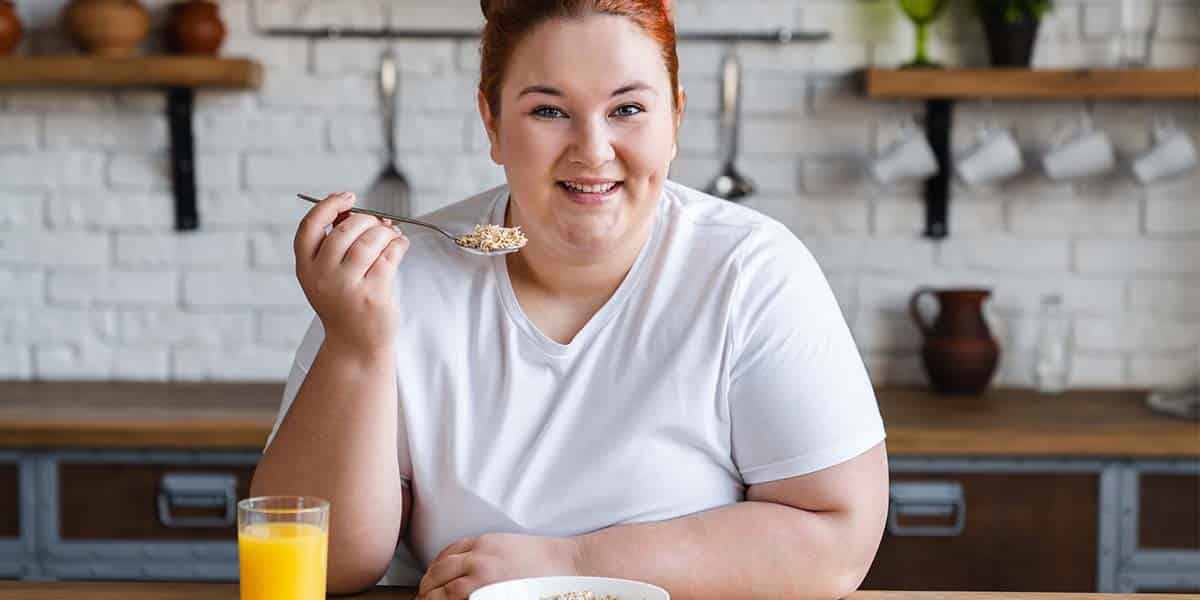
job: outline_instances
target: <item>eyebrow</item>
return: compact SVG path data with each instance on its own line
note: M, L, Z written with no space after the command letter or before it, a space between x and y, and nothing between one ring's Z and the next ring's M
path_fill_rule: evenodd
M657 95L657 90L648 84L640 81L635 81L614 90L611 96L615 97L632 91L645 90ZM565 95L561 90L550 86L540 85L535 85L524 88L518 95L518 98L531 93L539 93L554 96L561 97Z

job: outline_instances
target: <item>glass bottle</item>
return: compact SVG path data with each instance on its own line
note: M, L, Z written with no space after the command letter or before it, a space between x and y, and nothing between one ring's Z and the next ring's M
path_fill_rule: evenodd
M1034 367L1034 377L1036 388L1043 394L1059 394L1066 390L1069 378L1072 340L1070 322L1062 306L1062 297L1057 294L1043 296L1039 318L1039 328Z

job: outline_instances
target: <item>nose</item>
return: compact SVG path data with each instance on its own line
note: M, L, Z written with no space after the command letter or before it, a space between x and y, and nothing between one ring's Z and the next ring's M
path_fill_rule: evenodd
M569 161L587 168L601 167L615 158L615 151L612 144L612 134L605 118L597 119L580 119L576 120L571 143L568 149L567 157Z

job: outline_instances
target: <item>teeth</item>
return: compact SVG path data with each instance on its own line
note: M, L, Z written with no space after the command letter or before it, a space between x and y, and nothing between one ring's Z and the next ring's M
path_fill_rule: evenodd
M574 191L588 193L604 193L610 191L616 184L616 182L612 182L598 185L583 185L570 182L563 182L564 186Z

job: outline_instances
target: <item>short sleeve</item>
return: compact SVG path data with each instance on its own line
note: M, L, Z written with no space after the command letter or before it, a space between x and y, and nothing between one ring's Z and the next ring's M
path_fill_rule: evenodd
M861 454L884 439L885 432L871 382L845 320L826 279L810 252L790 231L775 222L760 226L743 244L731 320L734 353L730 369L729 397L733 458L746 484L755 484L811 473L837 464Z
M324 330L319 318L314 316L297 350L285 386L279 411L264 448L264 452L274 439L282 422L295 399L301 386L307 375L324 340ZM402 439L397 440L398 456L402 471L400 475L402 484L408 486L411 478L411 464L403 419L403 412L401 409L398 430Z

